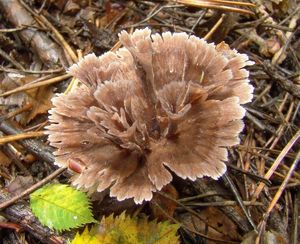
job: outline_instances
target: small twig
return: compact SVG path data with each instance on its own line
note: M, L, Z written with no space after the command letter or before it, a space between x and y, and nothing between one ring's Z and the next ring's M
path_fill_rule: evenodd
M0 93L0 97L3 97L20 92L47 85L53 84L61 81L71 77L72 76L68 74L64 74L64 75L59 76L49 79L34 83L32 83L19 87L18 87L14 89L1 94Z
M212 192L207 192L203 194L200 194L195 196L182 198L180 199L178 199L178 201L183 203L186 202L195 200L204 198L213 196L220 195L219 193L215 191L210 191Z
M274 65L282 62L286 57L287 56L283 54L287 51L286 50L290 44L292 39L296 32L298 28L297 26L298 20L300 16L299 15L295 15L291 20L291 21L289 24L289 28L293 29L292 31L288 31L285 35L286 40L284 44L274 55L272 59L272 64ZM297 57L295 60L297 61ZM293 55L293 52L292 53Z
M286 185L286 189L291 188L299 187L300 186L300 182L298 183L289 183ZM274 187L269 187L268 189L270 192L275 191L277 191L278 190L280 186L272 186Z
M0 115L0 123L5 120L15 117L15 116L31 109L34 106L30 103L25 104L24 106L17 109L6 114L2 115Z
M252 11L240 8L234 7L234 5L241 6L245 6L252 7L256 6L254 4L242 2L234 1L229 1L223 0L217 1L209 0L205 1L189 0L173 0L173 2L178 3L180 3L191 6L203 8L207 8L216 9L224 11L237 12L237 13L254 15L254 13Z
M284 26L269 24L263 24L260 26L268 28L277 29L279 30L292 32L294 29Z
M58 169L45 178L27 189L20 194L2 203L0 203L0 210L2 210L7 207L15 203L15 202L28 195L42 186L46 184L55 178L66 170L66 168L60 168Z
M255 116L248 112L246 112L246 116L248 120L249 119L254 125L256 125L257 128L263 131L267 131L266 130L272 133L272 134L276 134L275 133L274 129L270 125L263 122L256 118Z
M168 26L168 27L184 31L189 33L190 31L190 29L180 26L169 23L164 20L163 20L157 16L153 16L153 20L154 20L160 23L162 27L163 26ZM127 5L126 7L135 11L139 13L144 16L148 15L145 12L138 8L136 8L133 6ZM131 26L126 26L130 28L133 27L138 27L135 25L129 25ZM149 25L148 23L147 25Z
M300 9L300 5L298 5L297 8L295 8L289 15L288 14L286 18L279 22L279 25L283 25L284 24L291 19L297 14L299 13Z
M230 164L227 163L226 165L230 168L248 176L259 181L263 182L267 185L270 186L271 184L270 180L264 178L260 176L247 171L237 167L237 166Z
M21 26L19 27L7 29L0 29L0 33L9 33L23 30L24 29L28 27L25 26Z
M55 35L57 38L61 43L61 44L67 52L71 58L73 62L77 62L78 60L78 58L76 54L71 47L65 40L64 38L56 28L42 15L40 15L40 18L47 27L52 30Z
M300 136L300 129L293 137L289 142L283 149L274 162L272 166L265 175L264 178L269 179L273 174L285 156L295 143L296 143ZM265 185L262 181L256 189L255 193L254 193L251 201L253 202L256 201L256 200L261 192L265 186Z
M268 216L271 212L278 201L283 192L291 177L299 162L300 158L300 152L299 152L296 157L290 168L290 169L280 187L276 193L266 212L265 214L267 219Z
M238 148L245 151L250 152L248 153L253 153L259 156L261 155L251 150L258 150L267 152L271 154L277 155L278 156L280 154L281 150L275 149L266 148L262 147L253 147L255 146L250 147L246 147L242 145L238 145ZM286 157L293 159L295 158L296 154L291 152L290 152L286 154ZM266 157L265 158L269 160L273 160L270 156Z
M211 39L210 38L220 26L223 22L226 15L224 14L222 14L218 21L215 24L210 30L204 37L205 40Z
M12 64L17 68L21 70L25 70L25 68L18 62L7 54L0 48L0 56L1 56Z
M294 108L295 102L292 100L285 116L282 113L282 111L287 100L289 96L289 94L287 93L284 99L284 100L278 109L278 113L280 117L282 117L283 122L278 128L276 132L276 136L273 135L266 143L265 146L266 147L270 145L269 149L270 148L271 149L275 148L277 144L282 136L288 123L289 123Z
M267 61L266 60L263 64L264 69L267 74L272 78L273 78L272 80L278 83L282 89L286 90L288 92L292 95L298 98L300 98L300 89L299 85L297 85L292 81L288 79L283 75L279 74L278 70L269 62Z
M20 70L9 68L5 68L7 67L0 66L0 71L6 72L9 73L21 73L38 74L48 74L59 73L63 71L65 69L63 68L54 69L40 70Z
M204 11L202 11L195 23L193 25L191 29L191 33L189 34L194 33L195 28L196 28L207 12L206 8Z
M40 137L45 135L44 131L35 131L31 132L27 132L20 134L5 136L1 137L0 140L0 145L3 144L19 140L27 139L29 138Z
M54 157L52 153L53 149L49 146L35 139L24 139L19 142L22 146L26 148L29 152L35 155L42 160L53 165L54 161L55 161ZM0 123L0 130L4 132L6 134L14 135L15 134L20 134L24 132L20 129L16 128L8 121L4 121Z
M187 206L204 207L215 207L230 206L234 206L238 205L238 202L229 200L228 201L218 202L188 202L184 204ZM263 203L257 202L253 203L249 201L243 201L244 206L263 206Z
M298 227L299 209L299 198L300 194L298 191L295 197L293 209L292 222L292 231L291 244L297 244L298 242Z
M25 176L31 175L30 171L25 167L21 161L22 159L22 153L18 151L18 149L11 144L8 144L4 146L3 145L2 149L13 161L16 166L23 172Z
M268 217L269 219L270 214L277 203L282 194L286 187L292 175L298 164L300 160L300 152L299 152L296 157L289 170L285 178L275 195L268 207L268 208L264 215L263 219L260 224L260 229L263 229L266 224ZM259 232L262 233L262 231ZM260 239L260 237L257 238Z
M19 225L15 223L7 222L0 222L0 227L1 229L8 228L6 229L11 229L17 232L17 233L21 231L22 229L23 228Z
M257 228L252 219L246 208L240 195L234 184L231 179L226 172L223 177L223 179L225 179L229 185L236 199L239 204L239 205L247 218L249 222L253 228L255 232L257 232Z

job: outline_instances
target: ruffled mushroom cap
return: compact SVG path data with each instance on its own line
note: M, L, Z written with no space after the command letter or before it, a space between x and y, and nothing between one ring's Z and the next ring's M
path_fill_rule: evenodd
M194 180L206 176L217 179L226 172L227 147L239 144L239 134L243 128L244 109L240 105L251 101L253 89L248 80L249 73L244 67L251 64L247 56L231 49L223 43L216 46L194 36L189 36L185 33L164 33L151 35L151 30L147 29L137 30L132 34L122 31L119 37L124 47L119 49L116 53L108 52L98 58L93 54L86 55L79 63L72 66L69 72L84 84L67 94L60 94L53 99L53 107L50 111L48 131L50 144L55 148L56 163L60 166L68 166L79 173L74 176L73 184L92 192L110 189L110 196L115 197L120 201L132 197L137 204L152 198L152 194L172 181L172 172L184 179Z

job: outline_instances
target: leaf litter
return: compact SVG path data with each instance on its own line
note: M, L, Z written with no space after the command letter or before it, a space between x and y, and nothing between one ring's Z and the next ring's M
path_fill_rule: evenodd
M95 1L59 0L52 1L18 0L8 1L0 0L0 47L0 94L27 86L33 81L38 80L58 79L50 84L0 97L0 129L3 133L1 140L12 134L42 131L47 124L47 111L52 106L51 99L55 94L64 92L72 79L64 74L67 69L77 58L94 51L99 56L116 45L117 33L124 29L130 32L137 28L149 27L155 32L171 31L191 33L200 37L206 37L208 41L218 43L224 40L233 48L248 55L256 64L250 68L251 84L256 87L253 101L246 106L245 128L242 134L240 145L230 149L229 154L228 174L230 181L224 179L214 182L207 179L200 179L195 182L184 181L175 177L171 186L177 191L168 197L168 192L156 198L158 204L142 205L138 212L146 213L151 218L164 218L181 224L180 235L182 243L196 243L202 238L208 238L208 243L214 243L218 239L235 242L253 243L253 240L269 243L275 240L279 243L299 243L298 215L300 174L297 164L299 160L300 89L299 18L299 0L242 1L248 5L215 1ZM35 167L45 175L54 170L51 148L47 146L46 139L42 134L33 135L37 139L10 140L0 146L1 186L3 190L8 189L10 181L18 175L25 176L27 171L35 177ZM133 202L115 202L106 195L102 196L98 199L94 196L95 202L96 218L125 210L132 213L137 210ZM68 239L63 232L59 237L47 229L40 227L40 236L30 231L18 233L18 237L22 237L31 243L36 243L45 237ZM18 222L12 214L5 217L10 221L14 221L29 230L28 226L35 223ZM12 196L0 193L1 202L8 201ZM32 163L25 163L25 155L34 154ZM56 179L65 183L70 176L64 175ZM14 241L13 235L4 237L5 241ZM36 35L32 40L28 39L33 30ZM256 225L254 232L250 220ZM248 212L248 216L242 211L243 207ZM40 143L44 146L34 150ZM13 10L15 18L10 15ZM210 2L205 7L204 2Z

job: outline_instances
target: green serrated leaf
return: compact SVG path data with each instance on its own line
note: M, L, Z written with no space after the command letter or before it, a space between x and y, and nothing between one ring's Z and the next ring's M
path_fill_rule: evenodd
M81 226L86 223L97 222L93 217L92 213L90 209L91 204L86 194L67 185L61 184L49 184L38 190L34 192L30 195L30 206L34 214L39 220L42 224L52 229L55 229L59 231L67 230Z

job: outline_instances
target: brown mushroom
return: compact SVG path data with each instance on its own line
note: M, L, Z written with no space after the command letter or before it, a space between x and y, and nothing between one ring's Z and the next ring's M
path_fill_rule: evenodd
M251 64L247 56L231 49L223 43L216 46L194 36L189 36L185 33L164 33L151 35L150 28L136 30L132 35L123 30L119 36L124 47L119 49L116 53L108 52L98 58L93 54L86 55L79 63L72 66L69 72L84 84L67 94L60 94L53 99L53 107L50 111L48 131L50 144L55 148L56 163L60 166L72 165L76 172L72 184L91 192L100 191L110 188L110 195L120 200L131 198L137 203L152 199L152 193L159 190L172 181L172 172L184 179L194 180L206 176L216 179L226 172L227 147L239 144L239 134L243 128L244 108L240 105L251 101L253 89L248 80L249 73L244 67Z

